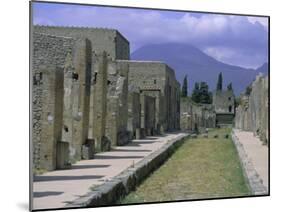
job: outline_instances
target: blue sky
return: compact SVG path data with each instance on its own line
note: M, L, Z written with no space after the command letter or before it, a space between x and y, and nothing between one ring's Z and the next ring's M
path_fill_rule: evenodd
M209 55L220 61L230 64L250 68L256 68L266 62L268 57L268 19L263 17L233 16L235 15L221 15L202 13L178 12L138 9L89 6L79 5L62 4L40 3L33 3L33 24L64 26L79 26L98 27L113 28L117 29L130 41L131 51L132 52L144 45L171 42L186 43L194 45Z

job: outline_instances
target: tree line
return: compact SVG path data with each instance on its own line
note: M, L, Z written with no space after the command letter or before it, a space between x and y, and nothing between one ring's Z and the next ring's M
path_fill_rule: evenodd
M209 87L207 83L207 82L202 81L200 82L195 82L193 92L192 90L191 98L194 102L204 104L212 104L212 96L213 96L211 91L209 91ZM188 82L187 75L184 76L181 92L181 97L186 98L184 97L188 97ZM216 91L222 91L223 87L223 77L221 71L218 76L217 84L216 87ZM227 85L227 90L233 90L232 86L232 82Z

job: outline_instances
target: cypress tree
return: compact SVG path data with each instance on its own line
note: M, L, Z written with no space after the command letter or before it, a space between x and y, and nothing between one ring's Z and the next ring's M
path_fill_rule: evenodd
M200 89L199 84L197 81L194 86L193 93L192 92L192 97L191 97L194 102L199 103L200 101Z
M183 81L182 90L182 97L187 97L188 93L188 87L187 80L187 76L186 74Z
M221 71L218 77L217 85L217 89L215 90L220 91L222 90L223 81L222 77L222 73Z
M200 103L205 104L211 104L212 102L212 95L210 91L209 93L209 87L207 83L205 82L201 82L200 85Z

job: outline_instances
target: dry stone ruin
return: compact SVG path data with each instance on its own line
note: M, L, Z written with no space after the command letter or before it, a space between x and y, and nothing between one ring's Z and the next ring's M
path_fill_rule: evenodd
M234 122L235 112L235 96L233 90L216 90L213 95L213 104L215 108L216 116L216 126L219 127L229 126L233 126Z
M268 93L268 76L262 76L261 74L256 77L253 83L249 86L245 92L241 97L239 106L236 108L235 127L247 131L253 131L254 135L259 136L262 141L266 144L268 143L268 137L269 139L268 130L268 123L269 119L268 114L269 110Z
M192 131L205 132L206 128L215 128L216 126L216 114L214 108L214 106L210 104L198 104L194 102L190 99L189 98L186 98L182 99L180 107L181 111L181 116L180 123L181 129L183 129L188 131Z
M235 114L233 91L217 91L214 95L212 104L196 104L190 98L181 99L180 94L180 84L176 79L174 70L166 64L160 61L138 61L130 60L129 41L116 30L112 29L70 27L33 26L32 61L32 118L33 166L34 170L49 170L69 168L75 162L82 159L93 159L96 152L108 151L116 146L128 144L132 139L141 139L147 136L163 134L167 131L183 130L204 132L206 128L211 128L232 125ZM251 86L251 92L243 95L240 106L236 109L235 127L246 130L250 130L261 137L263 141L268 141L268 81L267 77L259 76Z
M65 27L33 26L32 71L33 80L32 93L32 116L33 132L32 136L33 146L33 170L51 170L69 167L78 160L94 158L94 153L109 150L116 145L123 145L134 139L140 139L146 136L164 133L164 131L180 129L180 85L175 78L174 70L161 62L139 61L130 61L129 42L117 30L93 28Z

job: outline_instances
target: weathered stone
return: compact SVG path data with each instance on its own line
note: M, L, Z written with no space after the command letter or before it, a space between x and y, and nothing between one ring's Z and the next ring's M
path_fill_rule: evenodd
M173 130L180 129L180 85L176 79L175 76L174 70L165 64L161 62L153 61L137 61L121 60L117 60L118 63L128 64L129 68L129 85L133 85L139 88L140 92L144 94L155 98L155 125L154 129L156 133L159 133L168 130Z
M68 142L58 141L57 144L57 169L64 169L72 167L69 161L69 144Z
M95 149L97 152L101 151L105 151L110 149L110 144L106 143L105 132L106 119L107 107L107 69L108 61L106 52L100 53L102 54L93 55L95 63L92 70L92 73L94 77L92 83L93 88L92 99L92 116L93 116L91 125L92 125L92 137L95 141Z
M142 135L144 136L148 136L153 135L153 133L155 129L155 98L150 96L147 96L143 94L141 94L141 123Z
M140 96L139 92L135 91L129 90L128 99L128 118L127 129L130 133L130 139L140 139L140 124L141 116L140 100Z
M233 126L234 122L235 110L235 98L233 90L226 90L222 91L218 90L214 92L213 97L213 104L215 108L216 116L216 126L220 127L229 126Z
M92 159L94 158L95 146L95 141L92 139L87 139L86 143L82 146L82 159L86 159L87 160Z
M181 116L180 123L181 127L182 128L180 129L195 132L197 127L199 133L205 133L207 128L215 128L216 126L215 124L216 116L214 108L212 105L194 103L191 99L187 98L182 98L181 101L180 105L181 109Z
M106 126L106 136L111 142L113 146L119 145L123 145L129 142L130 138L129 131L127 130L128 118L128 64L116 63L115 61L111 61L108 65L109 79L109 86L107 96L108 105L107 109Z
M33 78L32 95L32 121L33 129L32 133L33 145L33 167L36 169L42 169L51 170L56 167L56 142L61 141L63 96L63 85L64 87L63 71L67 55L73 55L75 42L72 38L63 38L50 35L34 33L33 36L33 41L32 74ZM50 141L52 144L48 144Z
M81 39L80 38L88 39L91 41L93 50L98 54L100 54L105 51L108 53L111 58L116 59L129 59L130 55L129 43L127 39L123 36L115 29L91 28L79 27L72 27L50 26L42 26L35 25L33 28L34 32L54 35L60 37L68 37Z
M241 101L239 105L236 109L235 126L236 128L248 131L252 131L257 137L258 135L265 145L268 141L268 83L268 76L258 75L253 83L249 87L250 92L246 93L241 96Z

